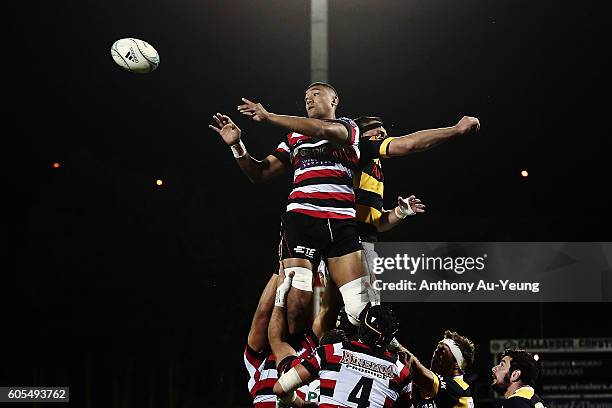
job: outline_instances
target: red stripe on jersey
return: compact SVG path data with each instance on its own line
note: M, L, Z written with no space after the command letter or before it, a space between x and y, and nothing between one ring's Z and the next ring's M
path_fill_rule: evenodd
M356 202L354 194L350 193L343 193L325 192L307 193L298 191L294 191L289 195L289 199L309 198L318 199L332 199L344 201L348 201L352 203Z
M323 388L335 389L336 384L336 380L328 379L320 379L320 387Z
M386 397L384 403L383 408L392 408L394 405L395 401L392 399L388 397Z
M308 170L296 177L293 184L297 184L303 181L311 178L324 177L336 177L343 178L348 177L347 173L343 171L339 170L325 169L319 170Z
M290 133L287 138L287 142L290 146L295 144L303 140L313 139L309 136L303 135L295 133ZM295 136L296 134L300 136Z
M257 358L257 357L249 352L248 346L246 346L245 349L244 354L248 362L256 369L259 367L264 359Z
M303 400L307 399L306 398L306 394L303 392L299 390L296 390L296 394Z
M357 128L352 126L351 127L351 134L349 138L350 138L350 144L354 144L356 142L356 138Z
M333 344L326 344L328 345L324 345L324 349L326 361L327 363L336 364L340 363L341 358L342 357L338 355L334 355L334 348Z
M254 404L254 408L276 408L276 402L259 402Z
M301 213L318 218L342 219L351 219L355 217L351 215L341 214L325 211L320 211L305 209L292 209L291 212L296 212Z
M267 378L267 379L260 381L256 382L256 383L253 387L250 392L253 397L255 397L258 391L263 388L269 387L273 387L276 382L277 382L277 378Z
M406 366L404 366L401 371L399 375L399 382L400 384L404 383L408 379L410 375L410 371L408 367Z

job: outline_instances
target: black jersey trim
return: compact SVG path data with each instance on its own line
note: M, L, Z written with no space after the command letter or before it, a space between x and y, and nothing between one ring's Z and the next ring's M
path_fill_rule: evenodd
M303 360L301 363L304 367L309 372L312 377L317 377L318 375L318 371L314 365L307 360Z
M315 205L321 207L346 208L354 208L354 202L346 200L330 199L306 198L294 198L287 201L288 204L296 203L294 204L310 204Z
M291 170L292 168L289 156L289 154L285 152L280 152L276 150L270 154L280 160L286 168L286 169Z
M383 213L383 204L384 206L383 198L379 194L372 192L368 190L364 190L359 188L355 190L355 203L359 204L373 208Z

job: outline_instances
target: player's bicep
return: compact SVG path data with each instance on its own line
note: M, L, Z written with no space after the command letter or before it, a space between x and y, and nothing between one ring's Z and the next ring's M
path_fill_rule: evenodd
M285 171L285 165L280 159L273 155L268 155L262 162L262 178L265 180L273 178L281 174Z
M380 157L384 158L399 157L404 156L408 154L413 151L413 143L410 139L405 136L401 137L389 137L384 140L380 147Z
M421 394L422 398L429 399L434 398L437 394L439 390L440 386L440 380L437 374L434 373L428 369L424 368L423 370L419 370L418 376L413 370L413 380L419 387Z

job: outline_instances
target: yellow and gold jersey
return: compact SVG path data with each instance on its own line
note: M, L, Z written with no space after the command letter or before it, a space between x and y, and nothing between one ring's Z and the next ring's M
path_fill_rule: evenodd
M362 138L360 141L360 148L361 152L360 161L360 171L356 172L354 180L355 201L356 209L356 219L358 226L360 237L362 241L371 242L377 241L378 230L377 230L383 210L384 177L380 158L384 158L388 157L388 151L389 143L394 139L390 137L382 138L376 136L369 138Z
M434 385L432 395L424 395L419 388L415 386L412 392L413 404L415 408L427 408L431 407L444 408L473 408L474 404L469 385L463 380L463 376L447 377L434 373Z
M505 408L545 408L543 400L537 395L532 387L528 386L524 386L515 391L508 399L504 401L502 407Z

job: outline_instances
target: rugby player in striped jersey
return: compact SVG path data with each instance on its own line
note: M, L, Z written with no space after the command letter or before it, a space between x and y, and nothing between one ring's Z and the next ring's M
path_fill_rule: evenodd
M284 404L299 407L303 406L303 401L295 394L295 390L316 378L320 378L320 394L319 407L324 408L356 407L391 408L401 394L409 392L410 375L409 368L399 360L397 355L387 351L387 347L398 331L398 322L390 308L383 305L375 305L364 310L361 315L362 324L358 329L358 341L340 341L330 344L321 345L316 351L306 358L294 359L291 368L286 369L274 386L274 391ZM275 313L280 309L275 306Z
M219 114L214 116L217 126L211 126L231 148L238 164L252 182L264 181L279 175L286 171L293 173L293 188L288 199L287 208L282 220L281 260L284 271L294 273L292 286L296 289L290 292L287 305L288 322L290 333L302 332L311 309L312 297L313 266L317 265L322 256L327 258L331 279L339 289L351 323L358 326L358 315L369 302L369 278L362 264L362 250L355 221L355 197L353 189L353 178L359 162L359 128L350 118L336 118L336 110L339 100L336 90L329 84L313 83L306 90L304 100L308 118L269 113L262 105L243 98L243 104L237 108L240 112L258 122L265 122L287 129L290 133L274 152L261 161L252 158L247 152L241 137L241 131L228 116ZM269 337L277 336L281 329L272 317L269 326Z

